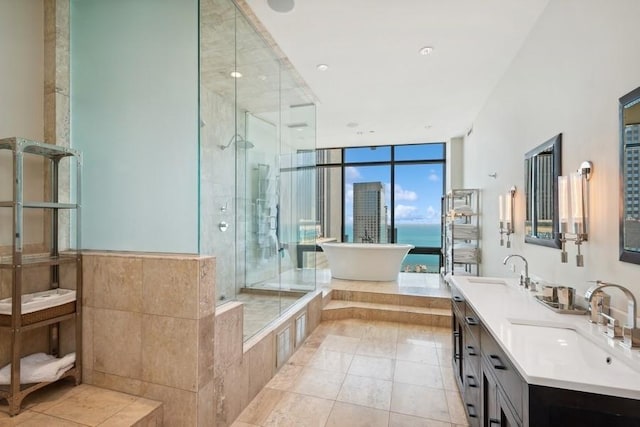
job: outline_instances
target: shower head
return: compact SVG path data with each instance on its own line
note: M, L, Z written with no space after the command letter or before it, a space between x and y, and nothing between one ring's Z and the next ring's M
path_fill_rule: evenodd
M239 139L241 140L237 140L236 143L237 147L241 149L249 149L254 148L254 144L244 139Z
M241 135L237 134L234 134L230 139L226 145L219 145L220 149L224 150L230 147L233 142L235 142L238 148L241 149L249 149L254 148L254 144L249 141L245 140Z

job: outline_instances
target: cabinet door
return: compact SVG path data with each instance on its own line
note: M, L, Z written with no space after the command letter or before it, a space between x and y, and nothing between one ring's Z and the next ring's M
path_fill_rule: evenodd
M498 410L500 418L500 427L521 427L521 423L517 417L511 410L502 392L498 390L497 395Z
M456 377L461 391L463 390L464 379L463 364L463 339L464 329L463 320L457 311L453 310L452 320L453 340L452 362Z
M500 415L498 410L497 389L496 379L485 369L482 369L482 414L481 418L482 422L481 425L485 427L498 427L501 425Z
M470 427L479 427L481 424L481 405L480 382L473 369L470 369L469 365L465 361L465 372L463 400Z

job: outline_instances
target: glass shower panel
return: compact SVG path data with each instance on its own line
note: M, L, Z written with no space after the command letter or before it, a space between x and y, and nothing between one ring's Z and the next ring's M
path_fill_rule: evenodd
M297 251L301 226L308 223L314 231L315 217L315 109L301 80L274 52L272 48L231 0L200 0L200 170L200 253L216 255L216 288L218 303L233 300L244 302L244 339L249 338L279 316L287 308L315 286L313 251L306 254L309 264L303 269L297 269Z
M283 120L280 161L281 181L280 203L281 209L281 235L282 247L280 268L283 288L292 291L311 291L315 289L316 241L321 235L320 223L316 219L316 207L315 134L315 105L308 103L287 104L283 108Z
M238 79L232 77L232 73L237 69L235 48L236 44L236 23L239 13L231 0L200 0L200 210L200 254L216 255L216 304L236 299L236 251L242 250L236 239L236 234L241 232L236 221L236 166L237 144L236 94Z
M244 150L246 162L245 168L242 172L245 183L245 221L246 227L245 242L246 246L244 254L246 267L244 287L260 287L272 290L280 290L279 275L279 250L280 246L279 237L279 182L278 159L277 126L246 111L246 131L247 139L253 147L249 150Z

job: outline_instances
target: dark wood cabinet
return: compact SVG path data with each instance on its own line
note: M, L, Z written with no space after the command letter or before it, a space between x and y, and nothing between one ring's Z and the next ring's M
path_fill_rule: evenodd
M482 426L493 427L521 427L523 424L518 415L511 409L512 407L505 394L494 373L494 369L485 361L483 361L482 372L482 410Z
M480 366L479 323L478 318L474 311L466 305L464 300L460 294L454 292L452 298L452 317L453 343L452 362L455 372L457 381L469 423L471 427L480 426L481 409L480 382Z
M570 426L603 427L640 427L640 396L636 399L590 393L558 388L528 384L516 370L513 362L487 329L480 323L480 318L456 287L452 285L453 364L470 426L493 427L563 427Z

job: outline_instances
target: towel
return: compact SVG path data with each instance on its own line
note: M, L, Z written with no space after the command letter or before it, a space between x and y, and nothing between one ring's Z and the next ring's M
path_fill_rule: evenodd
M64 373L73 367L76 357L75 351L61 358L57 358L53 356L42 353L37 353L21 358L20 367L20 380L22 384L26 384L42 382L50 382L61 378ZM11 369L11 363L0 369L0 385L6 385L10 383Z

